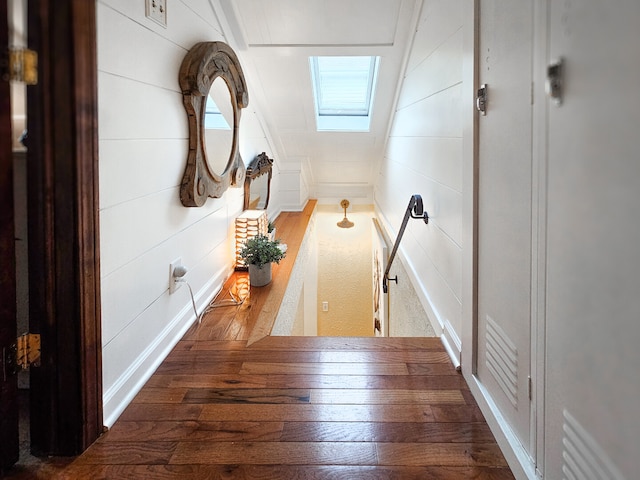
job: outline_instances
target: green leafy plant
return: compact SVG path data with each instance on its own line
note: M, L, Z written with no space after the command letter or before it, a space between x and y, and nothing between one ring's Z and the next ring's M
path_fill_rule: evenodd
M280 260L285 257L285 253L280 247L280 240L277 239L272 241L266 235L258 235L248 240L241 250L240 255L247 265L252 264L261 267L266 264L274 262L278 264Z

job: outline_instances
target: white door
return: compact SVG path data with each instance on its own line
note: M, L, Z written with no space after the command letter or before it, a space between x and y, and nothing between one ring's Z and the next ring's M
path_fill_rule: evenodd
M563 101L559 106L548 100L548 177L546 327L545 478L638 479L640 420L638 397L640 389L640 224L638 217L640 202L640 3L636 0L550 2L549 62L564 58Z
M480 382L485 386L511 428L526 450L530 452L530 412L529 387L531 340L532 185L532 100L533 0L517 1L480 0L480 7L478 72L479 84L487 84L486 116L479 116L478 188L478 322L477 375Z

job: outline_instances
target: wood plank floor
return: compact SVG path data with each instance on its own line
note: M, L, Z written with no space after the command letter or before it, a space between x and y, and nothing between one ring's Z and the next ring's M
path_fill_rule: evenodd
M453 368L438 338L367 338L273 337L266 335L276 294L290 267L282 263L271 288L253 289L241 306L220 306L209 311L181 340L108 433L62 471L57 478L124 479L305 479L514 479L462 376ZM225 291L245 291L246 273L235 273ZM279 233L289 245L295 244L290 237L301 233L280 219ZM259 318L267 316L266 327ZM297 222L293 214L287 221Z
M267 337L249 346L245 340L191 340L200 332L194 328L164 362L110 431L61 473L61 478L108 478L373 479L509 479L513 478L499 449L461 375L451 366L438 338L415 339ZM220 311L206 317L199 329L208 328Z

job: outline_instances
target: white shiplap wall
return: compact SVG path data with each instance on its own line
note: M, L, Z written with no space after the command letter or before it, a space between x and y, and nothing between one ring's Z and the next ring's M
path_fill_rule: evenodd
M395 241L406 207L412 194L420 194L430 218L428 226L418 220L410 220L401 245L400 253L437 334L444 333L449 346L458 354L460 350L462 300L463 206L463 119L461 107L463 52L463 1L425 0L411 50L384 159L381 166L375 191L375 205L386 229Z
M232 228L235 216L242 210L242 188L230 188L221 199L210 199L202 208L184 208L179 201L179 188L186 160L188 128L177 77L182 58L195 43L203 41L226 41L208 0L173 0L168 7L168 27L164 28L147 19L143 0L102 0L97 5L98 42L98 90L99 112L101 257L104 409L105 424L110 426L194 319L188 287L183 286L170 296L168 288L169 263L180 257L189 270L186 278L193 289L199 309L211 299L231 271L233 244ZM258 117L250 105L242 114L240 152L247 163L263 150L272 155ZM277 210L277 188L272 191L273 208Z

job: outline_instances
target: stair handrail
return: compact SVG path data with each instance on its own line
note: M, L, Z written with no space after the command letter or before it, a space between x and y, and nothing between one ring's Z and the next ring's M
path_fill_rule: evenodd
M388 293L388 281L393 281L398 283L397 275L393 278L389 278L389 273L398 248L408 222L409 218L421 219L428 225L429 215L424 211L422 197L418 194L413 194L408 205L397 237L388 261L383 277L383 289L384 293Z

